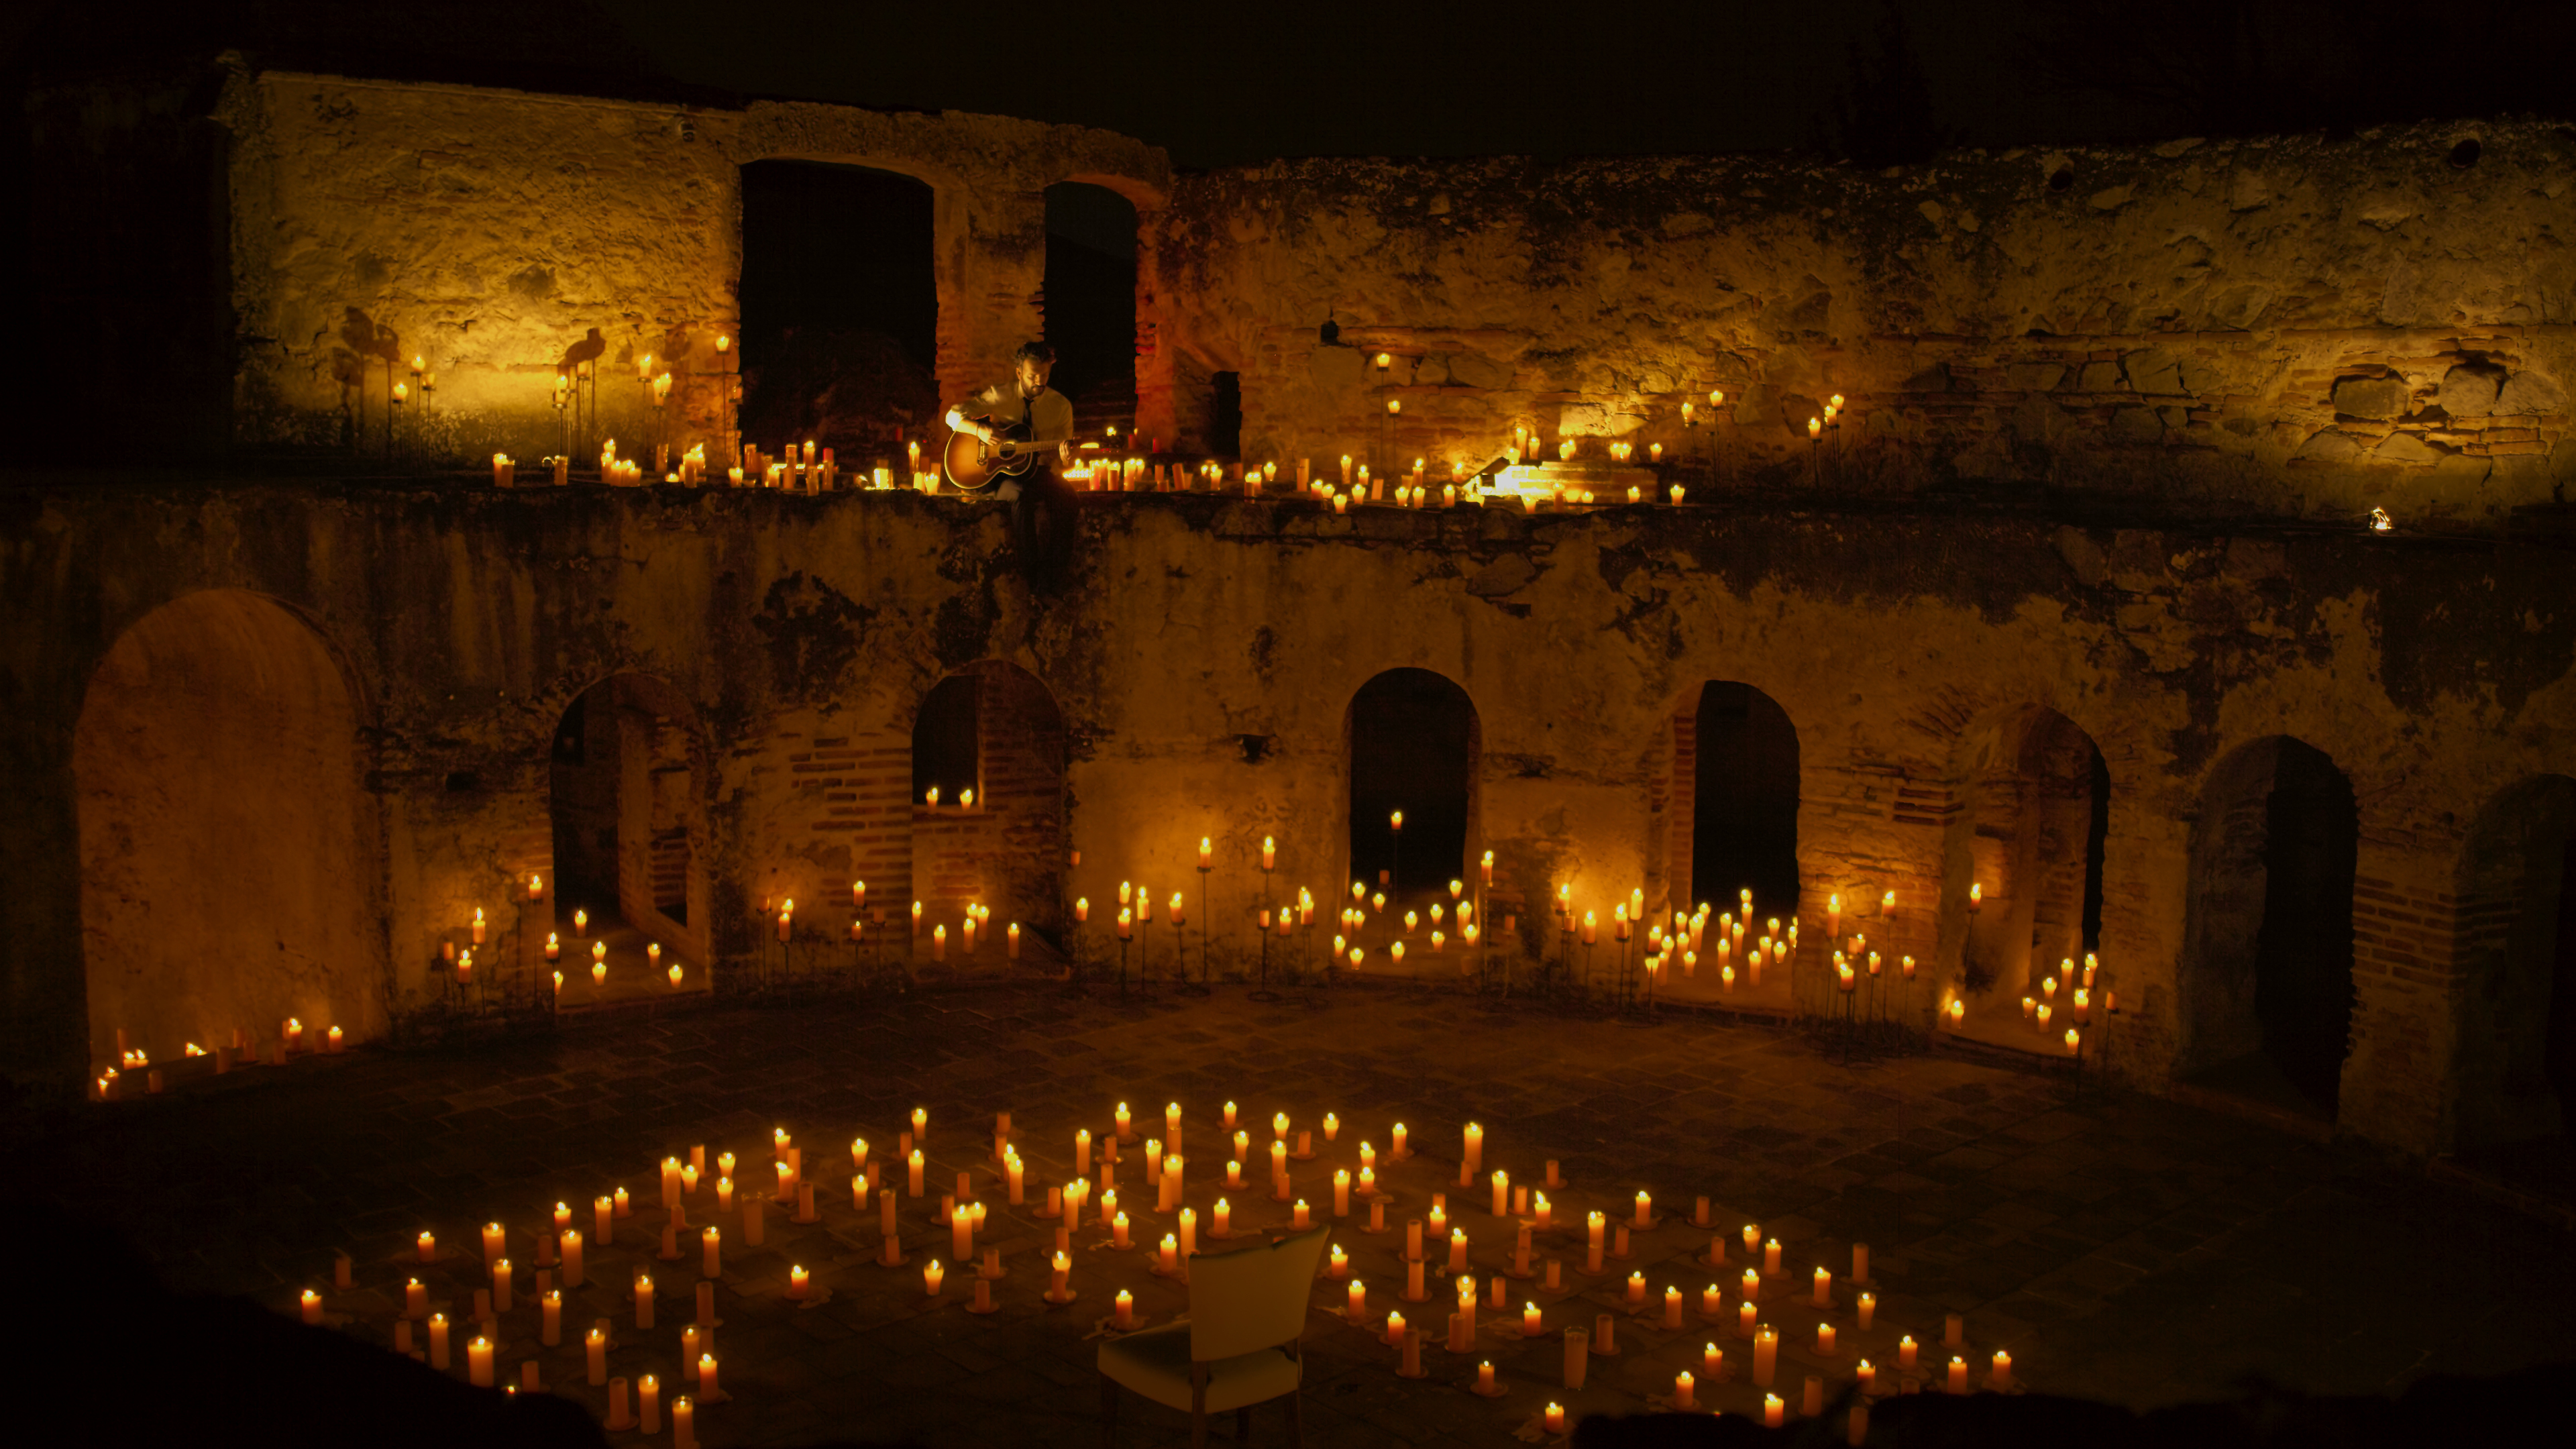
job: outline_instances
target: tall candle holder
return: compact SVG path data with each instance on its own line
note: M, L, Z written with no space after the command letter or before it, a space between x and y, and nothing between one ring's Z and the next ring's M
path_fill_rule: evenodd
M1279 999L1276 993L1271 991L1268 984L1268 960L1271 929L1266 920L1256 917L1261 927L1258 932L1260 940L1258 985L1248 998L1257 1002L1274 1002ZM1275 854L1266 841L1261 873L1260 900L1270 899L1270 886L1275 868ZM1283 912L1290 908L1283 905Z
M1214 912L1213 899L1210 887L1213 871L1212 863L1201 863L1196 868L1201 878L1202 953L1200 978L1195 986L1187 978L1184 960L1178 990L1183 994L1199 997L1209 997L1209 950ZM1176 948L1182 934L1176 929Z

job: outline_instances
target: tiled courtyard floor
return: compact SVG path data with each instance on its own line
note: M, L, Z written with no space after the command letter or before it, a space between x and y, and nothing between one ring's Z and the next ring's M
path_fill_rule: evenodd
M2232 1394L2254 1375L2318 1392L2376 1393L2435 1370L2481 1373L2576 1355L2576 1240L2395 1165L2190 1108L1932 1055L1851 1064L1791 1031L1677 1014L1651 1024L1486 1007L1461 997L1373 990L1263 1006L1228 987L1209 1000L1126 1005L1035 987L601 1021L560 1037L311 1061L226 1079L210 1090L100 1110L21 1157L78 1211L128 1235L180 1289L248 1294L290 1312L298 1289L328 1284L335 1250L356 1258L356 1290L326 1298L354 1335L388 1343L415 1232L426 1226L469 1255L426 1277L452 1313L468 1311L475 1226L504 1221L524 1274L547 1209L627 1185L637 1210L567 1302L563 1347L540 1349L530 1294L501 1322L503 1375L538 1356L546 1386L601 1406L583 1380L580 1332L603 1315L620 1324L612 1374L658 1372L673 1393L698 1263L658 1263L657 1162L696 1143L737 1151L757 1178L774 1125L793 1131L824 1190L824 1222L800 1229L771 1214L769 1246L748 1250L705 1192L690 1220L728 1229L716 1347L730 1401L701 1413L708 1445L910 1440L939 1445L1093 1443L1098 1432L1094 1326L1125 1286L1152 1323L1184 1311L1185 1289L1147 1273L1148 1253L1098 1251L1096 1226L1075 1234L1075 1305L1041 1303L1054 1225L1002 1207L988 1154L994 1112L1008 1110L1034 1186L1064 1181L1077 1126L1105 1135L1120 1100L1157 1136L1166 1101L1184 1105L1188 1198L1205 1222L1223 1176L1222 1103L1237 1100L1255 1145L1246 1180L1264 1183L1271 1113L1311 1128L1335 1111L1342 1138L1293 1168L1299 1194L1328 1208L1331 1172L1404 1121L1418 1156L1386 1171L1394 1233L1338 1232L1379 1320L1396 1302L1403 1223L1445 1190L1481 1281L1502 1270L1513 1241L1485 1186L1456 1187L1461 1124L1483 1123L1485 1164L1532 1184L1553 1157L1569 1182L1539 1255L1566 1261L1564 1289L1514 1282L1468 1358L1438 1348L1449 1303L1421 1303L1427 1379L1397 1378L1395 1350L1330 1316L1346 1285L1318 1284L1305 1397L1310 1444L1505 1444L1553 1397L1585 1410L1640 1410L1714 1339L1735 1368L1701 1397L1733 1413L1759 1405L1741 1370L1751 1346L1698 1319L1699 1290L1716 1278L1733 1322L1743 1254L1722 1274L1693 1261L1710 1239L1686 1220L1701 1193L1730 1232L1750 1221L1784 1244L1785 1270L1762 1315L1782 1330L1784 1395L1817 1371L1841 1385L1864 1354L1893 1373L1896 1334L1915 1333L1933 1367L1945 1312L1963 1312L1977 1379L1997 1346L2033 1388L2145 1406ZM931 1194L972 1169L1008 1264L994 1315L970 1315L968 1274L926 1302L918 1268L950 1250L928 1209L904 1204L905 1268L874 1267L878 1220L849 1206L847 1143L861 1133L885 1156L914 1105L928 1107ZM1806 1277L1818 1263L1845 1272L1855 1239L1874 1250L1878 1327L1862 1333L1837 1282L1841 1353L1816 1361ZM1617 1357L1596 1359L1585 1391L1565 1394L1559 1331L1617 1308L1629 1270L1643 1271L1656 1313L1619 1320ZM1599 1279L1581 1275L1583 1212L1625 1214L1642 1186L1662 1223ZM1118 1178L1141 1246L1170 1230L1143 1187L1142 1147L1128 1149ZM1122 1443L1182 1443L1184 1420L1129 1397ZM658 1328L638 1333L626 1284L641 1265L663 1283ZM798 1311L780 1297L788 1261L811 1267L830 1300ZM1240 1227L1285 1217L1259 1186L1227 1194ZM1493 1360L1510 1392L1492 1401L1464 1391L1479 1359ZM1667 1284L1689 1296L1683 1330L1657 1327ZM1546 1336L1517 1336L1522 1301L1541 1304ZM1255 1442L1283 1442L1276 1409L1255 1416Z

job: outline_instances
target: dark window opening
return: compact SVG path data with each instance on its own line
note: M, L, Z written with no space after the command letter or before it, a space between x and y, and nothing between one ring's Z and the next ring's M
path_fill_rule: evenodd
M2255 1003L2264 1050L2307 1100L2331 1114L2337 1101L2353 1006L2353 899L2357 854L2357 808L2350 784L2325 754L2295 741L2283 741L2266 810L2264 917L2257 938Z
M1046 340L1058 354L1050 384L1075 405L1077 436L1099 437L1110 425L1131 433L1136 411L1135 371L1136 213L1132 204L1111 189L1087 183L1060 183L1046 189L1046 269L1041 300Z
M1459 686L1434 671L1401 667L1371 678L1354 696L1351 711L1349 847L1354 878L1378 890L1382 872L1391 900L1445 891L1449 880L1464 878L1478 727L1472 702ZM1398 810L1405 817L1399 834L1391 819Z
M800 161L760 161L742 167L743 244L741 345L744 393L738 427L744 439L773 450L808 439L844 451L843 467L864 463L899 434L921 439L940 409L935 380L938 310L933 265L933 192L917 179L861 167Z
M2103 900L2103 863L2108 829L2111 782L2106 762L2096 749L2092 757L2090 815L2086 843L2087 864L2082 907L2082 945L2087 952L2099 952L2101 937Z
M1213 395L1208 445L1211 455L1220 458L1236 458L1240 456L1240 443L1243 418L1239 374L1232 372L1218 372L1213 377Z
M941 681L924 699L913 734L913 800L917 805L928 800L930 789L937 788L942 804L954 804L979 783L979 705L977 677L961 674Z
M1715 910L1735 911L1739 890L1753 890L1756 916L1793 916L1798 906L1800 885L1796 855L1799 800L1799 748L1795 730L1784 710L1766 694L1743 683L1711 682L1702 689L1694 733L1691 896Z

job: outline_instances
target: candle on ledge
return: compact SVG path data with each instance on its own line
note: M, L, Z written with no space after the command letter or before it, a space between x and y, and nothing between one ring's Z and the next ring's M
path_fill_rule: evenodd
M1899 1351L1899 1369L1904 1370L1913 1370L1918 1362L1919 1347L1915 1339L1909 1334L1900 1338Z
M1134 1325L1132 1292L1121 1289L1114 1300L1114 1325L1121 1330L1133 1329Z
M925 1287L925 1296L937 1296L941 1291L946 1271L938 1260L932 1260L925 1265L923 1272L923 1279Z

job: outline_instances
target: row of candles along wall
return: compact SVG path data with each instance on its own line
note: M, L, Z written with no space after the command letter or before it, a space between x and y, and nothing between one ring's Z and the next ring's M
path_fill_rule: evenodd
M540 1344L560 1345L563 1288L583 1286L587 1251L615 1243L615 1222L634 1213L622 1185L593 1201L594 1243L586 1242L568 1202L555 1204L551 1233L536 1236ZM1451 1225L1445 1193L1434 1193L1428 1217L1406 1222L1407 1302L1428 1302L1426 1239L1448 1238L1447 1272L1459 1274L1447 1348L1473 1353L1480 1300L1464 1227ZM1165 1139L1144 1141L1146 1176L1160 1214L1176 1216L1176 1230L1163 1236L1152 1271L1185 1280L1187 1259L1197 1253L1197 1214L1183 1200L1182 1110L1176 1101L1165 1108ZM1747 1224L1735 1335L1751 1344L1751 1382L1767 1391L1776 1378L1780 1334L1759 1317L1767 1282L1783 1278L1782 1245ZM490 1287L476 1289L474 1316L486 1329L466 1346L469 1382L491 1388L499 1315L514 1308L516 1279L505 1227L495 1220L479 1234ZM682 1332L684 1373L700 1385L700 1402L721 1401L714 1345L713 1282L722 1275L722 1228L700 1229L697 1321ZM1070 1236L1090 1200L1094 1138L1081 1128L1074 1139L1075 1175L1049 1194L1040 1218L1058 1221L1048 1303L1072 1303ZM704 1144L661 1163L661 1261L681 1261L688 1208L709 1168ZM1491 1175L1491 1215L1518 1221L1512 1276L1532 1278L1533 1234L1554 1227L1549 1198L1496 1168ZM394 1348L452 1372L451 1324L429 1306L428 1287L411 1277ZM874 1197L884 1240L879 1265L902 1266L897 1189L879 1186L879 1164L863 1137L851 1142L853 1210L865 1213ZM1133 1250L1131 1223L1116 1194L1117 1144L1138 1140L1129 1106L1120 1102L1101 1157L1099 1217L1114 1250ZM777 1190L765 1201L792 1209L795 1224L822 1221L800 1148L782 1126L771 1134ZM1611 1225L1601 1210L1587 1213L1585 1273L1603 1275L1606 1257L1628 1258L1631 1233L1655 1228L1651 1193L1639 1190L1632 1221ZM936 1220L950 1229L953 1263L972 1263L988 1211L972 1194L972 1173L960 1171L956 1193L942 1196ZM1313 1159L1313 1129L1298 1130L1290 1152L1291 1119L1281 1111L1272 1117L1274 1197L1294 1202L1292 1231L1312 1226L1309 1204L1293 1195L1289 1161ZM764 1197L735 1188L736 1155L727 1150L714 1159L716 1210L738 1214L746 1246L764 1245ZM1343 1167L1333 1175L1333 1217L1349 1218L1355 1189L1369 1203L1369 1232L1386 1232L1385 1199L1375 1187L1376 1150L1362 1141L1359 1178ZM1615 1352L1615 1315L1602 1312L1591 1331L1567 1327L1564 1384L1582 1389L1589 1356ZM1026 1166L1012 1141L1011 1115L996 1115L992 1152L1011 1206L1028 1202ZM926 1200L928 1111L917 1107L898 1142L913 1200ZM606 1377L607 1319L586 1336L588 1382L612 1388L611 1428L630 1428L624 1381ZM1350 1255L1335 1243L1323 1272L1347 1283L1343 1317L1357 1328L1372 1329L1365 1283L1350 1277ZM1422 1333L1395 1309L1383 1324L1384 1341L1403 1350L1402 1375L1421 1378ZM1671 1403L1692 1410L1698 1378L1722 1379L1725 1355L1713 1340L1704 1347L1700 1375L1677 1373ZM1459 1186L1471 1187L1482 1170L1484 1130L1472 1121L1463 1128ZM999 1247L984 1248L972 1312L994 1312L990 1285L1003 1276ZM1239 1189L1250 1140L1229 1100L1222 1120L1234 1139L1227 1186ZM655 1327L656 1289L649 1270L634 1277L634 1315L639 1332ZM790 1302L813 1301L813 1274L797 1263L781 1291ZM1836 1308L1831 1269L1816 1266L1809 1303L1820 1310ZM1679 1286L1665 1288L1660 1326L1680 1330L1686 1301ZM1650 1311L1642 1269L1626 1279L1625 1308L1641 1317ZM1707 1323L1724 1322L1723 1292L1713 1281L1701 1294L1699 1313ZM1121 1331L1137 1328L1132 1292L1119 1291L1110 1322ZM921 1270L925 1296L941 1296L949 1269L935 1258ZM1819 1322L1813 1351L1822 1359L1838 1356L1838 1326ZM1986 1387L2012 1387L2012 1356L1998 1349ZM1855 1368L1863 1402L1881 1390L1876 1368L1864 1357ZM1917 1370L1920 1346L1909 1333L1897 1345L1899 1375ZM643 1430L654 1433L658 1383L642 1379ZM1872 1330L1877 1297L1863 1290L1854 1302L1858 1330ZM1966 1357L1953 1354L1943 1387L1968 1392ZM1730 1268L1726 1233L1712 1231L1706 1265ZM1542 1311L1530 1301L1519 1316L1522 1337L1544 1334ZM322 1294L307 1288L299 1303L306 1323L323 1322ZM1214 1205L1211 1240L1233 1237L1227 1200ZM1852 1282L1869 1282L1869 1247L1852 1245ZM415 1242L420 1263L438 1261L437 1236L423 1229ZM1822 1413L1823 1380L1808 1377L1803 1413ZM1390 1161L1408 1161L1407 1128L1392 1127ZM1948 1315L1943 1345L1964 1348L1963 1318ZM1505 1309L1509 1280L1494 1276L1489 1307ZM1713 1230L1709 1197L1700 1196L1691 1223ZM1479 1392L1501 1393L1489 1360L1479 1369ZM1544 1279L1549 1290L1562 1289L1562 1262L1548 1259ZM1778 1426L1786 1402L1768 1393L1765 1420ZM538 1364L523 1364L521 1385L541 1389ZM335 1287L352 1287L346 1255L335 1265ZM1327 1144L1337 1139L1341 1123L1329 1112L1321 1124ZM1564 1409L1548 1405L1546 1426L1564 1433ZM1567 1186L1550 1159L1544 1188ZM427 1327L426 1351L414 1347L413 1323ZM1865 1408L1853 1418L1855 1442L1866 1427ZM1907 1377L1889 1389L1913 1393L1920 1385Z
M104 1068L92 1082L99 1101L121 1100L133 1073L144 1072L146 1093L159 1094L166 1090L167 1082L163 1067L152 1062L147 1048L133 1044L126 1028L119 1027L114 1032L118 1064ZM288 1017L281 1023L278 1035L269 1045L265 1060L271 1065L284 1065L293 1057L319 1052L336 1056L344 1051L345 1037L342 1028L332 1024L315 1042L307 1040L307 1028L298 1018ZM263 1058L257 1041L244 1029L234 1028L230 1045L219 1045L211 1051L192 1041L184 1043L182 1059L192 1062L211 1057L213 1072L224 1075L238 1067L258 1064Z
M1141 457L1091 457L1085 454L1064 471L1065 481L1090 491L1222 491L1231 486L1255 498L1277 481L1278 464L1153 462ZM1340 459L1340 485L1314 477L1311 458L1297 461L1296 489L1343 512L1356 503L1385 502L1414 510L1432 506L1425 458L1415 458L1409 477L1399 478L1390 501L1385 476L1372 476L1370 466L1344 454ZM810 494L838 489L840 476L834 449L806 442L800 451L792 445L783 461L753 445L744 444L742 465L726 470L729 486L758 486ZM1439 489L1439 507L1494 498L1541 502L1526 490L1474 486L1468 461L1452 460L1450 479ZM631 486L643 482L646 463L619 457L616 439L605 442L599 460L600 477L609 483ZM666 483L697 487L708 480L705 447L696 443L662 474ZM930 494L940 491L940 473L921 469L920 443L908 443L910 489ZM1597 503L1594 492L1560 483L1551 484L1545 501L1568 505ZM493 481L498 487L516 487L518 462L504 452L492 457ZM895 489L894 469L880 464L867 477L870 491ZM544 460L555 486L569 485L570 459L558 456ZM1612 461L1625 464L1633 458L1633 445L1614 442L1606 448ZM1627 503L1652 502L1652 491L1634 484L1626 489ZM1677 483L1664 490L1669 503L1680 506L1687 490ZM1575 458L1578 445L1569 439L1558 446L1561 461ZM1505 450L1509 462L1519 464L1523 456L1518 445ZM1649 452L1659 462L1663 445L1652 444Z
M1738 892L1742 915L1721 912L1715 953L1722 990L1733 992L1739 980L1735 962L1744 962L1748 985L1760 988L1766 962L1786 967L1796 960L1800 923L1771 917L1750 951L1744 945L1755 915L1750 887ZM1646 922L1642 888L1614 906L1612 942L1626 945L1637 922L1647 924L1646 954L1641 963L1651 979L1660 980L1678 949L1684 979L1694 979L1711 913L1705 901L1694 912L1674 911L1670 936L1662 921ZM2100 963L2094 952L2083 957L2080 982L2072 956L2021 1001L2022 1015L2039 1034L2048 1034L2062 992L2072 1021L2062 1037L2067 1053L2079 1053ZM1360 970L1368 956L1356 939L1371 920L1364 904L1383 912L1387 898L1355 880L1333 944L1333 958ZM94 1082L102 1101L116 1098L124 1074L146 1069L149 1092L165 1089L161 1075L121 1027L116 1032L119 1061ZM1866 950L1867 935L1857 933L1831 959L1839 988L1847 993L1882 973L1881 953ZM475 907L466 948L442 942L442 954L459 986L472 985L476 950L486 946L490 927L483 908ZM1561 885L1551 903L1561 934L1589 948L1598 942L1598 913L1587 909L1576 921L1570 883ZM1303 886L1295 903L1257 910L1258 928L1287 938L1292 927L1311 927L1316 900ZM1152 893L1122 881L1117 929L1122 942L1153 919ZM1450 889L1461 944L1474 949L1484 934L1459 880L1451 880ZM962 913L961 942L965 955L974 956L980 931L989 936L990 908L971 902ZM646 946L648 972L664 975L673 990L682 988L686 969L676 958L664 969L662 946L653 941ZM867 884L853 881L848 941L865 940ZM284 1022L273 1052L279 1061L301 1049L303 1025L291 1017ZM246 1053L255 1058L246 1034L236 1029L232 1046L217 1049L215 1070L226 1072ZM779 942L793 941L795 901L787 899L774 912ZM608 944L592 942L590 973L596 986L606 985ZM1964 1022L1966 1001L1954 995L1940 1009L1943 1023L1957 1030ZM1431 950L1444 953L1443 906L1429 905ZM1828 939L1840 940L1842 897L1833 892L1826 907ZM945 923L932 925L929 935L934 961L946 961L948 935ZM1007 959L1021 960L1022 927L1009 921L1005 934ZM1173 926L1186 924L1184 894L1173 892L1167 916ZM911 906L911 937L923 938L925 903L916 899ZM561 960L561 933L549 932L542 954L549 964ZM1276 837L1263 838L1261 870L1276 869ZM528 903L546 899L542 875L531 874L525 891ZM1213 839L1203 836L1198 845L1199 869L1213 869ZM1480 863L1481 885L1492 887L1494 855L1488 850ZM576 939L586 937L590 914L582 907L573 914ZM1880 916L1893 920L1897 894L1888 890L1880 899ZM1392 964L1403 964L1407 944L1400 938L1386 947ZM328 1028L326 1052L342 1050L343 1033L337 1025ZM1405 938L1421 925L1420 914L1408 909L1401 918ZM1982 884L1972 884L1967 906L1972 915L1982 908ZM1898 971L1908 983L1917 974L1914 957L1903 956ZM1075 901L1075 923L1088 924L1089 902ZM927 806L936 811L941 791L935 785L926 792ZM960 792L959 808L973 810L974 790ZM2105 991L2102 1010L2117 1012L2116 993ZM184 1047L189 1059L210 1054L192 1041ZM560 995L565 974L553 968L552 987ZM1404 813L1396 811L1389 822L1400 833Z
M757 446L743 445L741 465L727 469L727 483L828 491L836 485L833 449L824 448L818 463L814 441L802 444L802 458L791 444L784 462L763 455ZM1094 491L1131 489L1149 463L1142 457L1088 461L1067 475L1088 481ZM675 382L670 370L655 371L655 356L646 352L635 363L637 378L655 409L665 405ZM665 473L664 482L694 486L707 481L703 442L684 452L679 469ZM642 463L618 459L613 438L602 451L601 477L629 485L642 481ZM1516 465L1538 456L1542 444L1528 424L1516 424L1506 459ZM1836 393L1806 426L1811 443L1838 423L1846 398ZM917 440L907 443L912 488L936 492L939 474L921 468L921 446ZM1410 486L1398 486L1398 505L1422 507L1424 459L1416 458ZM1249 490L1276 480L1277 464L1272 460L1253 479L1244 464L1235 464L1235 482ZM577 379L560 368L554 375L552 405L560 411L569 402ZM1184 487L1179 464L1151 464L1157 488ZM498 452L492 459L496 485L514 487L516 461ZM437 380L418 354L410 366L425 403ZM1444 502L1453 503L1469 464L1453 459L1451 486L1444 489ZM1558 460L1571 462L1580 447L1576 435L1559 434ZM1199 465L1198 475L1212 488L1222 484L1222 466L1212 461ZM1634 444L1616 442L1606 445L1612 462L1632 462ZM1699 425L1694 400L1679 403L1679 418L1686 431ZM547 458L556 485L568 483L569 458ZM1364 464L1359 470L1361 489L1371 501L1383 501L1383 480L1371 489ZM1590 491L1559 489L1555 501L1592 503ZM890 465L873 470L872 487L893 488ZM1724 404L1724 389L1712 389L1707 395L1711 417ZM1402 398L1389 396L1383 405L1390 418L1402 416ZM1308 492L1310 460L1299 460L1298 488ZM730 353L732 338L726 333L714 342L720 358ZM394 403L408 402L412 385L395 384ZM1342 457L1343 489L1351 489L1351 458ZM1119 430L1112 424L1105 429L1106 447L1114 451ZM1665 444L1649 443L1649 461L1661 462ZM1629 503L1645 502L1642 488L1629 488ZM1377 354L1381 374L1391 365L1392 354ZM1672 488L1671 502L1683 502L1681 487ZM1160 452L1160 439L1153 439L1147 453ZM1348 505L1336 496L1337 512Z

